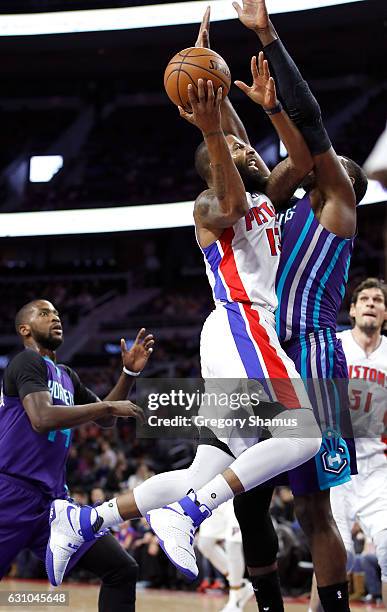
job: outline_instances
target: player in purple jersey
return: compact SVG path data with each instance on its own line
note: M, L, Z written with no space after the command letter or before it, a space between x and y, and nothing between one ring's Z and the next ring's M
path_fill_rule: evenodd
M16 355L5 369L1 390L0 413L0 540L1 544L0 567L0 579L5 575L11 562L22 549L28 548L44 561L49 534L49 518L51 501L55 498L66 498L65 467L71 441L72 427L93 421L104 427L114 426L117 417L133 417L142 420L142 410L126 399L135 377L144 367L153 349L153 335L145 335L144 328L140 331L131 349L127 350L125 341L121 340L123 371L116 385L103 401L82 384L77 374L67 366L56 363L56 350L63 342L63 332L59 314L51 303L43 299L30 302L20 309L15 318L16 331L23 342L25 350ZM135 610L135 587L137 572L137 564L119 545L111 534L103 532L100 538L84 545L73 557L68 569L76 564L96 574L102 581L99 599L99 612Z
M275 77L281 101L304 136L314 160L314 170L304 184L308 195L283 217L282 253L276 284L279 307L277 314L277 332L288 355L293 359L298 370L305 379L313 379L314 387L309 394L315 409L322 409L318 421L329 425L333 438L326 438L318 456L288 474L295 495L295 511L309 542L324 610L349 610L344 548L331 514L329 499L329 487L348 480L348 451L340 435L343 425L340 407L347 403L346 384L342 386L341 398L333 378L347 379L345 356L335 336L336 317L343 295L356 226L356 205L364 195L367 184L364 173L353 161L336 156L322 123L320 108L277 35L268 17L264 0L245 0L242 7L234 2L240 21L258 34ZM276 562L278 544L268 511L272 490L258 488L237 498L235 507L244 538L247 561L260 610L283 611Z

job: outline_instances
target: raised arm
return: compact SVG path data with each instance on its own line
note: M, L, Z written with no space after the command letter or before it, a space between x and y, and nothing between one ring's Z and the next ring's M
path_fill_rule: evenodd
M291 120L277 99L274 80L270 75L268 63L261 51L258 58L258 65L255 55L251 61L251 70L253 81L251 87L240 81L235 82L238 87L267 113L279 137L288 151L288 158L276 166L269 176L265 191L277 208L286 205L303 178L312 170L313 162L309 150L300 132Z
M202 228L210 230L221 230L231 226L248 211L248 205L244 185L232 158L227 142L221 127L221 111L222 91L220 87L215 95L212 82L198 79L198 98L195 94L192 85L188 85L188 92L192 113L185 112L183 108L179 107L180 115L201 130L207 149L209 166L206 167L206 176L209 189L200 194L195 203L194 218L199 233Z
M312 155L315 168L316 185L323 196L319 205L315 210L315 214L324 227L342 237L348 237L354 235L356 224L356 202L350 179L344 170L332 146L328 135L323 124L320 108L308 85L280 39L268 16L265 0L243 0L242 7L236 2L232 2L243 25L255 32L259 38L274 74L279 95L290 117L300 131Z
M251 144L244 125L242 121L231 102L228 96L225 96L221 105L221 120L222 129L225 134L232 134L247 144ZM209 36L210 26L210 7L208 6L203 17L195 45L196 47L210 48L210 40ZM268 176L270 172L263 159L259 157L260 171Z

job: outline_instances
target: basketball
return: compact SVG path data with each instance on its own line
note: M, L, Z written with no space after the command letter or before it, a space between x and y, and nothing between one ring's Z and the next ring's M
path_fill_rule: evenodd
M190 107L188 97L188 86L191 82L197 94L197 87L198 79L212 80L215 92L222 86L224 98L229 92L231 81L231 76L230 71L225 61L220 55L208 48L196 47L190 47L179 52L171 59L166 68L164 75L164 86L168 96L175 105L179 105L186 109Z

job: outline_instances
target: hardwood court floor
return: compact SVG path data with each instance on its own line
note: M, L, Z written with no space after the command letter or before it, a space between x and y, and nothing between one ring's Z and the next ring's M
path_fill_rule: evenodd
M94 585L80 584L66 584L58 589L51 589L45 581L28 581L5 579L0 584L0 591L31 591L49 592L50 590L55 592L68 591L69 595L69 606L64 607L40 606L4 606L0 605L0 610L6 612L25 612L29 610L33 612L56 610L66 612L97 612L98 587ZM225 605L226 597L219 595L205 595L176 591L138 590L136 612L217 612ZM286 599L285 612L307 612L307 598L294 600ZM244 608L244 612L256 612L257 609L253 599ZM356 604L350 607L362 608L362 612L371 611L375 607ZM112 608L111 612L115 612Z

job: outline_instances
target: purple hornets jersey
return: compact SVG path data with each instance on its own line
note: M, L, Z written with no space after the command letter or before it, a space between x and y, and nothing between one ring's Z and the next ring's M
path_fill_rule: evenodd
M28 349L15 357L7 367L1 389L0 406L0 473L19 478L33 483L43 493L53 497L63 496L65 488L65 465L71 440L71 428L45 433L38 433L32 428L31 423L22 403L22 399L28 394L36 391L49 390L54 405L74 405L74 381L79 382L77 375L65 366L54 364L50 359L42 357L33 351Z
M276 280L276 288L279 306L276 315L277 333L282 343L326 329L335 331L337 315L344 296L353 244L353 239L343 239L325 229L316 218L310 204L309 196L305 195L295 206L279 216L281 231L282 250Z

